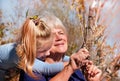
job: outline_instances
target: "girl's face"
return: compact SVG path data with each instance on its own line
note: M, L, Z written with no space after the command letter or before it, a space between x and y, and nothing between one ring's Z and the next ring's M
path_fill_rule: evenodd
M37 54L36 52L37 56L36 54L37 58L38 58L42 60L45 60L46 56L49 56L50 55L50 51L49 51L51 47L53 42L53 37L51 40L47 39L41 40L39 37L37 40Z

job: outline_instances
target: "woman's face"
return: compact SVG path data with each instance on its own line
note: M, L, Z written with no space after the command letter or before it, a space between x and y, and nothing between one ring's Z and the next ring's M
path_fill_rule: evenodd
M52 32L53 32L54 38L53 44L50 50L51 54L52 53L64 54L67 50L67 45L68 47L67 42L67 35L66 34L62 29L58 28L54 28Z

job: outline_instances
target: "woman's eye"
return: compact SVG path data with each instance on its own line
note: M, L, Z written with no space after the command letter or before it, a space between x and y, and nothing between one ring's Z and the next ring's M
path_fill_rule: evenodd
M64 34L64 32L60 32L60 34Z

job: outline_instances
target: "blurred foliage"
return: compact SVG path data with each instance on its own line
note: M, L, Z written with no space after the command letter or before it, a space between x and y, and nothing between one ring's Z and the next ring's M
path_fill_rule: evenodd
M1 25L0 23L0 40L3 36L4 34L3 31L5 27L3 22Z
M0 46L3 42L2 41L2 38L4 35L3 31L5 27L4 23L0 24Z
M116 43L112 46L106 44L107 39L106 41L107 36L104 34L105 30L107 27L104 25L99 23L100 21L101 16L100 13L101 10L104 6L105 2L99 2L100 0L97 1L97 0L63 0L34 0L27 3L22 3L28 0L18 0L19 6L16 6L15 9L16 9L15 13L15 17L10 16L13 21L10 25L10 22L6 22L5 24L0 24L0 44L2 44L15 41L14 40L14 39L9 38L8 40L4 41L1 38L5 36L3 30L5 30L5 28L9 28L7 29L12 32L10 33L15 35L13 36L17 36L20 30L19 28L23 22L26 17L26 16L37 15L41 14L43 11L47 11L54 14L55 15L60 18L66 27L68 32L68 37L69 41L68 46L69 48L67 52L67 55L70 55L75 52L79 49L83 47L87 48L90 52L91 56L90 59L97 65L102 69L103 73L103 77L104 81L114 81L120 79L116 76L118 75L117 73L119 69L120 65L118 64L120 64L119 60L120 58L119 53L114 59L115 54L115 50L117 47ZM16 76L9 78L9 81L18 81L19 74L18 72L20 71L16 70L14 73L16 73ZM96 3L97 4L92 4L95 3L90 1L96 1ZM11 71L8 72L12 73L13 73L13 70ZM25 11L24 13L20 13L24 11ZM4 25L7 24L7 27ZM28 8L27 11L26 10L26 8ZM108 13L110 12L105 11ZM18 26L17 27L17 28L14 27ZM87 7L86 5L87 3Z
M112 57L116 56L113 54L115 54L115 50L117 47L116 43L112 46L106 44L106 37L104 33L107 26L106 26L103 24L98 23L100 22L100 18L102 17L100 13L101 13L101 12L104 7L104 3L105 5L106 1L100 1L102 0L96 1L97 0L92 0L91 4L90 1L80 0L73 0L72 6L74 6L74 10L75 8L78 13L77 14L79 18L80 22L80 26L82 27L82 32L84 41L83 42L83 46L81 47L84 47L88 49L91 55L91 60L98 66L102 69L103 73L103 75L101 79L105 81L115 81L115 77L117 77L119 69L120 69L120 57L119 53L115 58ZM86 3L90 3L89 6L90 7L85 6ZM106 59L110 59L111 60L106 60ZM108 12L107 12L108 14L110 13ZM113 78L114 76L114 80Z
M14 68L11 68L7 70L6 69L5 76L5 81L19 81L20 71L21 70L16 67L12 67Z

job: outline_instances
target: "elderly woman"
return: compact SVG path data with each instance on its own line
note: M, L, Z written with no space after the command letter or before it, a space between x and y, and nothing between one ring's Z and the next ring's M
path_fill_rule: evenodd
M89 56L89 51L88 53L87 49L81 49L76 53L72 54L71 58L70 56L70 61L68 65L64 68L64 70L53 78L50 80L53 81L51 80L55 81L56 78L57 81L61 80L59 81L69 81L67 80L72 81L70 80L75 81L84 81L85 79L83 78L83 74L79 71L81 70L77 70L80 69L82 67L82 63L85 62L86 66L86 75L85 75L87 80L90 81L96 81L100 80L101 70L100 70L89 61L85 59ZM46 62L51 63L61 62L63 59L64 55L65 55L68 48L67 41L67 34L66 30L64 26L58 26L53 28L52 27L52 32L53 32L55 37L54 38L54 42L50 50L50 55L46 58Z
M82 67L85 62L86 69L85 67L86 70L86 74L89 76L86 76L87 80L90 81L98 81L100 79L101 71L89 61L85 59L89 56L89 52L85 49L80 49L77 53L73 54L72 55L69 62L62 71L55 76L48 76L42 75L39 80L36 80L39 81L46 81L50 80L51 81L69 81L67 80L72 81L85 81L85 79L83 75L79 69L80 68ZM56 23L57 25L51 27L53 28L51 28L53 33L55 37L54 36L54 41L52 46L50 50L50 55L46 57L45 62L48 63L53 64L51 63L63 62L63 59L68 48L67 41L67 33L65 28L63 24L62 23L58 18L54 17L54 18L57 22ZM30 77L26 74L23 71L22 76L20 81L36 81L35 79L34 79ZM35 74L39 76L39 74L37 73Z

